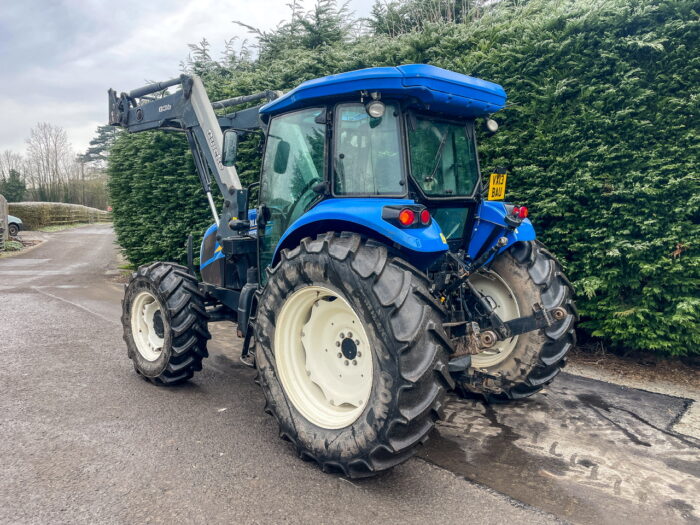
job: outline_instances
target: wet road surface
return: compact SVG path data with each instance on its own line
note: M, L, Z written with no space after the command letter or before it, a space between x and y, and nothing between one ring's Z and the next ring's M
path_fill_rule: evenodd
M562 373L546 392L515 404L503 405L488 405L479 401L450 398L445 419L419 455L427 460L519 500L575 522L595 524L700 522L700 440L674 432L671 428L688 407L688 400L619 386Z
M262 394L253 381L253 372L238 362L239 342L231 325L217 325L204 370L189 384L172 389L154 387L134 374L121 339L120 313L121 285L115 283L115 250L110 226L99 225L52 234L48 243L22 256L0 260L0 458L0 523L262 522L507 523L621 523L643 519L650 523L698 523L700 494L698 440L673 433L672 426L686 408L688 401L564 374L546 393L515 405L485 405L479 401L450 398L445 419L417 458L372 480L350 481L324 473L297 458L289 446L277 438L274 422L262 412Z

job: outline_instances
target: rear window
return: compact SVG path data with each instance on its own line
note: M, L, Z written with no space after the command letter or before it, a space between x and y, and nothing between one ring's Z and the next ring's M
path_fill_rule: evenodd
M409 127L408 134L410 151L411 175L428 197L448 197L471 196L474 192L479 179L479 174L475 143L473 136L473 122L457 123L447 122L424 116L416 115L414 119L409 119Z

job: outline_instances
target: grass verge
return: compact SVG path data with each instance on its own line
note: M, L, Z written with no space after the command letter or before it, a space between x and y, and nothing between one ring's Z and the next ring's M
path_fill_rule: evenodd
M91 223L72 223L74 224L69 224L51 225L38 228L37 232L38 231L45 232L56 232L76 228L83 226L89 225Z

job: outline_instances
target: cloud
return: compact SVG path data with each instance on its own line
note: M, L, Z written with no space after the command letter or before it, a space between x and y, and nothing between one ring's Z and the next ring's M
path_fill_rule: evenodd
M106 92L109 87L126 92L151 80L166 80L179 74L179 65L189 52L187 45L208 38L215 56L223 50L224 42L232 37L250 38L246 30L234 24L235 19L263 29L270 29L289 16L288 0L258 0L254 1L228 0L167 0L106 2L99 0L66 0L53 2L27 0L18 2L5 2L0 13L0 69L3 81L0 109L4 124L0 128L0 150L11 149L22 152L30 130L38 122L45 121L65 128L76 151L85 150L97 126L106 122L107 101ZM372 0L353 0L350 5L362 16L369 11ZM304 6L311 8L313 0L306 0Z

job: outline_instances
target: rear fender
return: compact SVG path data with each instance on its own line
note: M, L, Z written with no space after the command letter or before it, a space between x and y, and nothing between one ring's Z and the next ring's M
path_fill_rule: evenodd
M508 240L507 244L498 251L494 256L501 253L517 242L536 240L535 229L529 219L524 219L520 226L513 231L505 234L507 226L505 219L507 212L505 203L498 201L482 201L478 207L468 246L467 255L473 260L494 245L500 237L505 236Z
M381 217L384 206L416 205L416 201L405 199L358 198L325 199L295 221L287 230L278 243L272 262L274 266L279 260L281 250L294 247L305 237L312 237L328 231L350 231L378 240L399 251L406 260L421 269L425 269L449 249L438 223L434 220L426 227L402 229L388 222Z

